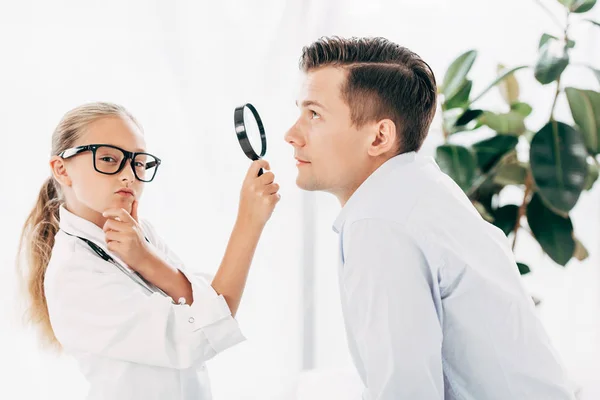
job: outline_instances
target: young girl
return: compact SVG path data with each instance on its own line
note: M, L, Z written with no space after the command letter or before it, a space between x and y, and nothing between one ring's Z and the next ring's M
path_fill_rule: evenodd
M52 135L51 175L43 185L36 204L24 226L20 247L27 257L27 262L22 264L28 290L30 319L39 327L47 343L63 349L75 357L90 386L88 400L148 400L211 399L210 388L204 362L244 339L234 318L240 302L253 255L263 229L280 197L271 171L258 176L260 168L270 169L265 160L255 161L250 167L242 186L237 220L222 262L211 284L191 274L155 232L151 225L139 219L137 210L145 184L153 180L161 163L159 158L147 152L140 125L123 107L107 103L94 103L78 107L65 115Z

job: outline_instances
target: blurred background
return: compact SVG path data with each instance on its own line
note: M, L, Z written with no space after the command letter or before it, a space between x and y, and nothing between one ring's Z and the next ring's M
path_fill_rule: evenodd
M14 262L20 230L49 171L50 135L64 112L87 101L111 101L126 106L144 126L148 150L164 160L156 180L147 186L139 214L150 221L191 269L214 274L219 264L236 216L240 186L250 161L242 154L233 129L233 109L249 101L261 112L269 142L267 157L281 187L281 200L261 240L238 317L247 341L208 362L215 399L359 399L361 387L349 359L337 290L337 237L330 227L341 208L333 196L301 192L295 185L296 168L292 149L282 137L298 116L295 100L299 82L298 61L302 47L325 35L354 36L382 36L414 50L432 66L440 85L453 59L474 48L479 54L469 73L474 93L483 91L497 76L498 63L509 68L537 63L540 38L544 33L560 37L566 9L556 0L421 0L151 1L1 1L0 6L0 194L0 399L81 399L87 387L73 360L48 354L38 349L33 332L19 326ZM518 259L528 265L532 272L522 277L527 289L541 301L537 310L583 399L600 399L600 195L597 185L584 192L570 214L578 238L590 253L584 261L573 259L561 267L548 257L531 235L520 234L515 250ZM561 84L598 91L600 81L584 65L600 67L600 28L589 22L573 22L569 32L577 45L570 51L571 65L563 74ZM533 107L526 124L534 132L548 121L556 86L537 83L532 68L514 72L520 84L520 99ZM421 152L436 157L437 147L445 142L441 108ZM499 90L490 90L477 104L501 112L506 106ZM574 123L565 95L556 104L555 118ZM524 192L515 185L500 193L500 202L519 202ZM474 137L457 133L453 143L468 144ZM600 5L583 16L600 22Z

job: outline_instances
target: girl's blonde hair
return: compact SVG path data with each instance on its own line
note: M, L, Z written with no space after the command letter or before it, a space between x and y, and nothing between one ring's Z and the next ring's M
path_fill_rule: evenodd
M64 203L64 196L59 185L51 174L43 184L34 207L27 218L22 230L18 251L17 262L18 275L21 280L21 286L26 295L27 305L25 316L26 322L37 328L44 346L60 351L61 347L54 334L50 322L44 290L44 280L46 271L50 258L56 234L59 228L59 206ZM140 125L130 113L122 106L115 104L103 102L96 102L82 105L66 113L61 120L52 135L52 145L51 156L58 155L63 151L74 146L89 124L101 118L108 117L128 118L141 129Z

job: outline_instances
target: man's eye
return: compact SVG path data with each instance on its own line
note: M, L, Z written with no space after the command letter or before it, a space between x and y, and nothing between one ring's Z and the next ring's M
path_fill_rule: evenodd
M116 161L113 157L107 156L103 156L105 157L101 157L100 160L104 162L116 162Z
M313 119L319 119L320 117L320 115L316 112L312 110L310 110L312 120Z

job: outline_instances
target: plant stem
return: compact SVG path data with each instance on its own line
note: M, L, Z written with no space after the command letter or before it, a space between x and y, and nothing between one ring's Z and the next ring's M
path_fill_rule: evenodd
M560 88L560 84L562 75L558 77L556 83L556 90L555 95L550 114L550 121L554 121L555 120L554 115L554 113L557 102L559 96L561 91Z
M450 134L446 129L443 119L443 116L442 119L442 131L445 145L446 144L448 143L448 139L450 135Z
M552 20L556 25L562 29L563 27L562 23L561 23L555 15L556 14L552 13L550 9L548 9L546 5L540 0L535 0L542 9L550 16Z
M555 121L554 114L555 109L557 102L559 96L561 91L560 85L562 76L562 72L558 77L556 81L556 90L555 95L550 114L550 121ZM568 51L567 45L569 40L568 32L570 25L569 19L570 17L570 13L571 12L567 11L566 20L566 25L564 29L564 40L565 46L564 50L566 54Z
M523 201L519 208L517 217L513 231L514 231L514 234L512 246L513 253L516 245L518 230L519 232L521 218L525 215L526 207L528 203L528 199L530 194L532 190L533 183L532 178L529 171L526 176L526 185L524 194Z

